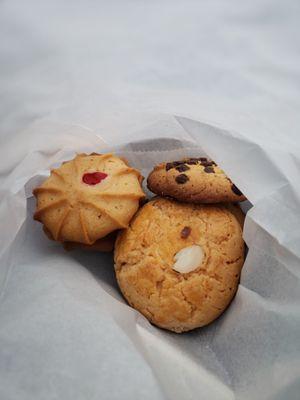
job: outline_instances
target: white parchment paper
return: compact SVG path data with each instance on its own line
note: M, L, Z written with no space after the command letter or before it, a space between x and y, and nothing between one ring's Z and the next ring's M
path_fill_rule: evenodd
M46 176L50 167L70 158L77 152L111 150L99 136L83 127L44 122L31 127L26 134L31 150L22 158L13 153L7 173L1 177L0 236L0 398L6 400L67 399L217 399L298 399L300 391L300 308L300 277L299 143L287 143L284 147L275 142L245 139L242 135L181 117L166 117L134 132L129 142L113 147L117 153L127 157L130 163L146 175L155 163L187 156L208 155L217 161L249 199L244 237L249 249L237 295L230 307L217 321L205 328L181 335L170 333L151 326L145 318L125 304L116 284L111 255L78 251L66 252L57 244L48 240L42 232L41 225L31 219L35 201L31 196L31 189Z

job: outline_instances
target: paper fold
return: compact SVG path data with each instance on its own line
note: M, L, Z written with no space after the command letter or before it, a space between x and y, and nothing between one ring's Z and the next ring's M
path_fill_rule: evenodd
M275 143L252 141L242 135L199 122L171 115L133 132L135 141L111 148L97 135L85 128L45 123L28 130L28 143L36 143L25 155L21 145L17 154L1 177L1 193L0 218L3 226L0 235L0 281L1 309L0 392L3 398L18 399L22 392L22 399L41 398L103 398L228 399L280 399L288 393L290 397L299 390L298 379L300 368L299 328L300 324L299 295L300 220L299 155L296 148L278 148ZM230 307L219 319L209 326L187 334L177 335L153 327L142 316L125 304L116 286L111 256L103 254L66 253L59 245L48 240L42 233L40 224L32 220L34 205L31 191L47 174L48 169L73 156L77 152L109 151L115 150L146 176L156 163L191 156L208 155L220 165L249 199L250 205L245 224L244 237L249 249L237 295ZM153 140L153 132L157 132L158 139Z

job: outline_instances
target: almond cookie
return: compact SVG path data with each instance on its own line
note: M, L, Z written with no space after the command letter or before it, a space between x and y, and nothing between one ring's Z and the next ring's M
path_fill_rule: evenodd
M237 203L231 203L227 202L229 203L223 203L223 204L236 218L240 224L242 229L243 229L245 217L245 215L242 210Z
M176 332L188 331L208 324L218 317L228 306L236 292L244 259L244 245L241 225L235 216L226 206L182 203L164 198L156 198L143 206L132 220L128 229L121 231L118 235L115 247L115 269L118 283L122 292L128 303L139 311L155 325Z
M42 185L33 191L37 201L36 211L33 217L42 223L48 236L56 241L78 243L90 246L110 233L118 229L127 227L132 217L139 207L139 201L145 196L141 187L142 178L138 170L129 167L125 161L112 154L94 154L79 154L73 160L65 162L57 169L52 170L49 178L44 181Z
M247 199L240 191L216 164L217 163L204 158L193 158L166 163L162 163L156 166L149 176L147 182L149 190L161 196L169 196L181 201L187 202L198 203L238 202Z

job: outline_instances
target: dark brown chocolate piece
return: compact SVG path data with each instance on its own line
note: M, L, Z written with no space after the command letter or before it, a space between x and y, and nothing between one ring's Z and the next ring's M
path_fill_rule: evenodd
M233 184L232 184L231 188L233 192L239 196L241 196L244 194Z
M183 165L180 165L174 168L176 169L176 170L180 172L184 172L190 169L190 167L189 167L185 164L181 164Z
M181 165L185 163L184 160L180 160L182 161L174 161L173 163L174 167L179 166L177 165Z
M182 184L186 183L189 179L189 177L185 174L178 174L180 175L176 176L175 180L178 184Z
M215 172L213 167L211 166L205 166L204 171L204 172L209 173L214 173Z
M199 159L193 158L189 158L191 159L186 159L186 164L191 165L197 165L199 163Z
M166 171L170 170L171 168L175 168L174 167L173 163L166 163Z
M166 171L170 170L171 169L176 167L177 166L184 164L184 161L172 161L174 162L170 162L166 164Z
M201 165L205 167L208 166L213 166L214 164L214 162L212 161L201 161Z
M182 230L180 235L182 239L186 239L190 234L191 232L191 228L187 226L185 226Z

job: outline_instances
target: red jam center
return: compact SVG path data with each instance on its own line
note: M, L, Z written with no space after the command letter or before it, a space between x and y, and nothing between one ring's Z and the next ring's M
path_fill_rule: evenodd
M95 172L91 173L85 173L82 178L82 181L87 184L90 185L95 185L99 183L103 180L108 176L106 173L100 172Z

